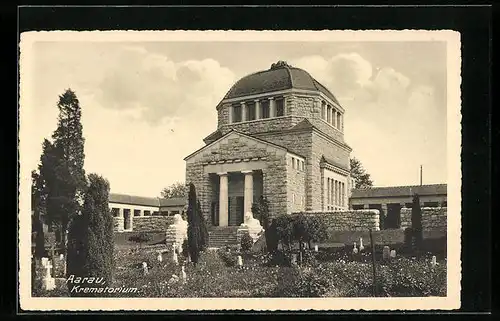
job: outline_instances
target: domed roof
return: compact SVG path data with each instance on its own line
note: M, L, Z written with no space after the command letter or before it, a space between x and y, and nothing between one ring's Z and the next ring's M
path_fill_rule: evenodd
M257 72L244 77L235 83L225 96L224 99L236 98L249 95L266 93L294 88L306 90L319 91L338 104L338 102L334 95L324 86L312 77L309 73L302 69L290 66L285 61L279 61L276 63L272 64L271 68L267 70Z

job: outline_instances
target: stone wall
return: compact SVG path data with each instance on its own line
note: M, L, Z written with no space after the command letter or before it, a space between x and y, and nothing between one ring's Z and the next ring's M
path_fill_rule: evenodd
M209 174L204 173L204 167L203 163L207 162L238 158L249 159L259 157L266 157L265 161L267 168L262 169L263 191L270 203L270 213L284 214L287 210L286 167L286 151L269 147L269 145L256 146L254 141L249 142L247 138L243 137L237 137L228 139L219 145L216 154L212 154L209 150L197 156L195 160L186 162L186 183L193 182L196 188L197 196L200 201L203 212L208 222L210 222L211 202L215 191L216 185L211 182ZM212 179L217 180L218 176L214 174Z
M315 215L321 217L328 227L328 231L358 231L371 229L375 231L380 230L379 219L379 210L350 210L348 211L336 211L332 212L314 211L306 212L307 215Z
M425 230L435 230L446 231L447 227L447 207L421 207L422 219L422 228ZM401 208L401 229L411 227L411 216L412 208Z
M113 228L114 232L123 232L124 230L124 218L122 217L113 217Z
M305 170L298 169L293 167L291 163L291 157L289 157L287 168L287 198L288 200L287 213L297 212L305 210L305 192L306 174Z
M307 186L307 190L306 192L308 196L307 210L321 211L323 203L322 200L322 187L323 181L321 181L322 177L322 172L320 166L321 159L323 155L328 158L333 160L347 168L349 168L350 151L337 145L326 138L322 135L313 132L312 137L312 151L310 159L311 167L309 174L308 172L310 182ZM347 181L347 176L345 180Z
M291 128L303 120L303 118L294 116L282 116L272 118L262 119L223 125L219 128L223 135L232 130L238 131L246 134L251 135L257 133L279 131Z
M166 231L169 225L173 223L173 216L136 216L133 220L133 231L136 232L159 231Z

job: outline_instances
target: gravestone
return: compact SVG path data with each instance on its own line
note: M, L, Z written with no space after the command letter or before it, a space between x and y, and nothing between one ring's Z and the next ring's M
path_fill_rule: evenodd
M388 260L390 257L390 247L388 246L384 246L383 249L383 258L384 260Z
M314 251L317 252L319 251L318 245L315 245L314 247Z
M175 249L175 245L174 243L172 250L172 261L174 264L178 264L178 257L177 253Z
M391 258L395 258L396 256L396 252L394 249L390 251L390 256Z
M42 257L42 264L44 268L43 283L43 288L48 291L56 289L55 288L55 280L52 276L52 272L51 271L52 267L53 267L51 262L46 258L45 262Z
M181 275L183 283L185 283L187 279L187 275L186 274L184 265L182 265L181 270Z
M291 263L292 266L296 266L297 264L297 254L292 254Z
M363 251L364 250L363 239L364 238L360 237L359 244L359 251Z
M239 255L237 257L237 264L240 268L243 264L242 257Z
M432 256L431 263L431 264L434 268L437 264L437 260L436 256Z
M147 275L149 272L148 267L146 262L144 262L143 261L142 266L143 275Z
M162 262L162 253L160 252L158 252L157 258L158 262Z
M357 254L358 252L358 250L356 242L354 242L353 245L353 254Z

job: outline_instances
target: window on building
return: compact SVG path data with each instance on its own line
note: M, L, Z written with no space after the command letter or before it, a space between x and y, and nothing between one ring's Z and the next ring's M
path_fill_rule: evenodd
M140 214L140 210L132 210L133 212L133 216L139 216Z
M119 212L119 209L117 208L112 208L111 212L112 212L113 217L117 217Z
M355 205L352 205L352 209L355 210L361 210L365 207L363 206L365 205L359 204Z
M284 99L282 98L278 98L275 100L276 108L276 117L284 116Z
M262 111L262 118L269 118L270 116L270 109L269 100L265 99L260 102Z
M331 123L331 119L332 111L331 107L328 104L327 107L327 119L326 119L328 123Z
M324 120L326 120L326 103L323 101L322 100L321 107L321 118Z
M443 201L442 203L442 207L447 207L447 201Z
M232 119L234 123L243 121L242 120L242 108L241 104L234 104L233 107L233 114Z
M424 202L423 205L423 207L439 207L439 203L437 202Z
M246 104L247 112L247 116L248 120L255 120L256 118L256 112L255 108L256 106L255 102L247 102Z
M151 215L151 211L149 210L145 210L144 212L144 216L150 216Z
M171 214L172 216L176 214L180 214L180 211L178 210L175 210L171 211Z
M292 156L291 160L292 168L295 168L295 160Z

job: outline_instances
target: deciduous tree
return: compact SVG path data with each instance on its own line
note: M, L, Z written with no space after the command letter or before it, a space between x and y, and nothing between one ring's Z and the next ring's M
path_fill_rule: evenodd
M366 172L361 162L356 158L352 158L351 160L350 158L350 174L353 179L354 179L355 183L354 189L355 188L359 189L364 188L370 188L373 186L373 182L370 177L370 174L366 173Z
M164 188L161 192L161 196L164 198L168 198L183 197L183 198L187 197L188 189L185 184L180 182L176 182L167 187Z

